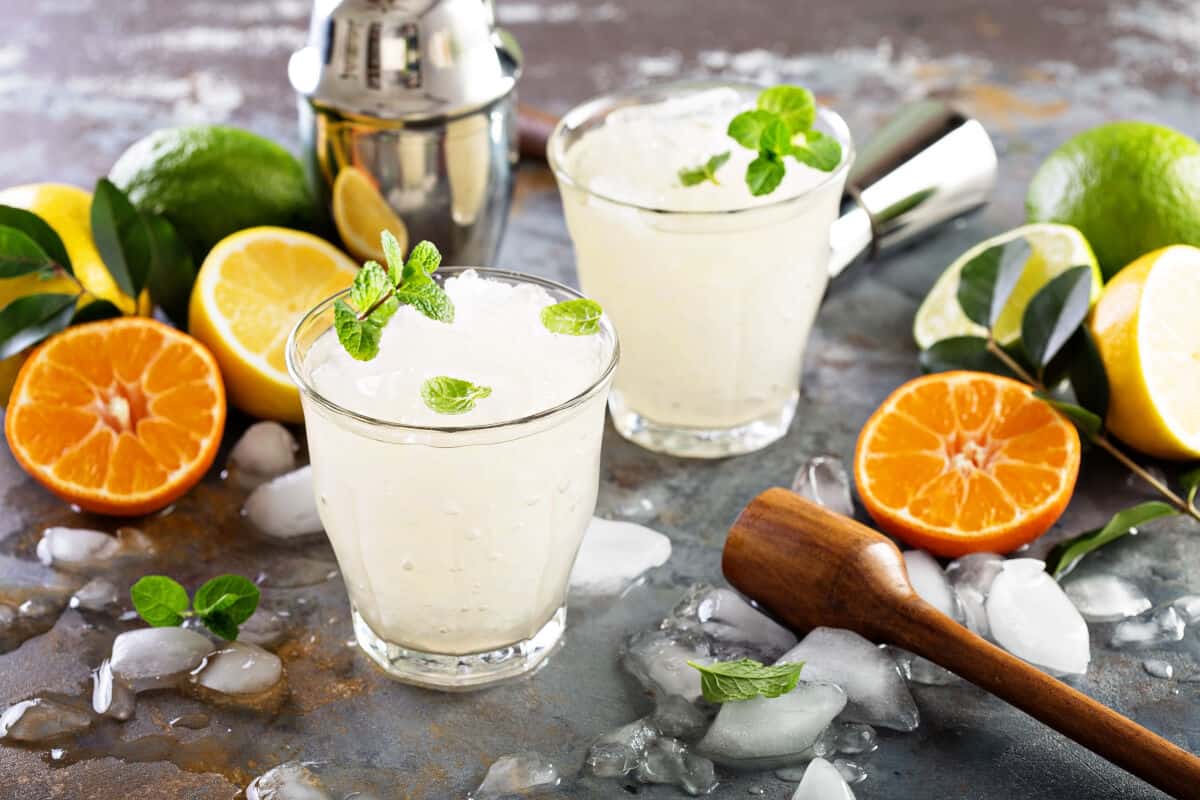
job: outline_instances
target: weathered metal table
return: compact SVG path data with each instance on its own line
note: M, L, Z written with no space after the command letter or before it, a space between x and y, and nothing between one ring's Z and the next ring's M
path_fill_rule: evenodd
M521 39L529 58L522 100L556 111L594 93L637 82L717 74L808 84L846 116L860 141L901 100L930 94L957 100L989 125L1002 152L1002 184L987 212L835 285L823 307L807 358L801 411L786 440L757 455L710 463L684 462L643 452L608 432L599 513L639 519L669 534L676 545L671 561L615 605L574 613L565 649L533 679L472 696L439 695L390 683L354 653L341 583L266 591L268 602L292 609L303 622L282 648L294 696L278 718L217 710L203 730L169 728L166 721L199 705L169 693L143 697L137 719L114 732L93 733L55 758L42 751L0 747L0 796L7 798L231 798L258 772L288 758L323 760L340 787L373 788L381 798L461 798L500 754L534 748L571 767L580 764L589 739L645 712L649 703L616 665L617 646L627 633L655 624L690 581L716 579L724 531L745 501L767 486L788 484L802 459L822 451L848 458L859 426L890 389L916 373L916 353L908 333L914 308L936 274L971 243L1021 222L1024 185L1040 158L1068 134L1110 118L1144 117L1198 132L1200 14L1190 0L1059 0L1036 4L969 4L956 0L812 2L700 3L690 0L579 2L497 0L499 19ZM196 0L186 3L86 0L6 1L0 9L1 185L56 179L88 186L130 141L156 127L193 121L228 121L294 143L293 103L283 75L287 56L304 39L307 0ZM917 688L924 723L914 735L881 735L881 749L863 760L872 776L855 790L860 798L1145 798L1162 796L976 689ZM191 584L220 571L287 576L302 558L332 559L325 543L280 549L253 538L236 515L240 497L213 475L170 515L142 523L164 554L128 575L153 567ZM1174 663L1178 680L1151 679L1139 666L1145 654L1109 651L1104 626L1093 626L1094 662L1081 688L1191 750L1200 750L1199 675L1200 641L1194 635L1156 655ZM78 694L111 641L110 629L69 610L49 632L0 657L0 704L48 691ZM1184 523L1161 525L1090 560L1083 569L1111 571L1137 581L1157 603L1200 588L1200 536ZM536 164L525 169L500 265L573 281L572 255L551 177ZM40 528L52 522L112 526L74 514L31 484L5 453L0 456L0 554L29 560ZM1088 454L1080 489L1058 530L1081 531L1139 496L1103 456ZM737 798L757 786L770 798L789 797L792 787L767 774L726 779L713 796ZM617 783L571 782L560 797L624 797ZM627 790L645 797L677 797L673 789L646 787Z

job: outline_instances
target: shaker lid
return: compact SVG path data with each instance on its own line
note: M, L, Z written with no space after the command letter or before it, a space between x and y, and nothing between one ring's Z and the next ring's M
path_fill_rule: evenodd
M451 116L473 110L511 92L519 76L522 57L514 39L494 27L490 0L315 0L308 45L293 54L288 68L292 88L315 104L346 113L388 119L420 120Z

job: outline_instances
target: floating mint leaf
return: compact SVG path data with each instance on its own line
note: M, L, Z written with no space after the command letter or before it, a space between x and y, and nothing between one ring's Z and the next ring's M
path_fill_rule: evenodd
M207 627L222 638L233 640L237 638L237 627L248 619L256 609L260 598L260 592L257 586L245 577L227 574L209 580L196 591L193 603L196 614Z
M1045 570L1056 578L1060 578L1068 573L1082 557L1126 535L1138 526L1155 519L1180 513L1172 506L1162 501L1148 501L1123 510L1114 515L1107 524L1100 528L1092 530L1059 544L1050 551L1045 562Z
M410 254L403 271L403 280L408 281L430 276L437 270L441 262L441 255L437 248L431 242L422 241L415 246Z
M68 252L57 232L39 216L27 210L0 204L0 226L17 230L33 241L49 259L69 273L73 272ZM7 252L7 248L0 248L0 252Z
M396 291L397 301L411 306L430 319L447 323L453 322L455 314L454 306L449 296L440 285L430 278L420 277L403 283Z
M989 350L987 338L971 336L959 336L940 340L920 353L920 364L926 373L960 370L982 371L1012 377L1012 373L1004 363Z
M189 601L187 592L182 585L167 576L157 575L147 575L139 579L130 589L131 600L138 615L153 627L168 627L180 625L188 611Z
M703 165L690 169L686 168L679 170L679 180L684 187L693 186L710 180L714 185L719 185L715 172L728 161L731 155L729 150L708 159Z
M479 386L467 380L443 376L426 379L421 388L421 396L428 408L440 414L464 414L474 409L477 400L490 396L492 392L491 387Z
M800 137L801 141L795 142L789 152L800 162L820 171L829 172L835 169L841 162L842 152L840 143L834 138L816 130L808 130Z
M701 689L706 700L717 703L744 701L760 696L771 698L780 696L791 691L796 687L804 662L778 664L771 667L750 659L742 659L737 661L716 663L704 665L689 661L688 665L701 672Z
M334 325L339 341L348 354L358 360L367 361L373 359L378 353L381 334L381 327L373 319L360 320L357 313L347 305L344 300L338 299L334 305Z
M779 158L771 154L761 154L748 165L746 173L746 182L753 196L759 196L768 194L776 188L783 179L785 172L785 167Z
M67 327L70 322L79 295L60 293L44 293L18 297L0 309L0 359L7 358Z
M1039 369L1045 367L1066 343L1085 320L1090 308L1092 273L1088 266L1075 266L1056 276L1037 292L1026 307L1022 320L1021 338L1025 352L1032 363Z
M759 109L742 112L732 119L727 128L727 135L745 148L755 150L761 150L761 140L766 130L777 118L773 113Z
M791 85L780 85L762 91L757 98L757 108L776 114L785 123L792 134L810 129L815 122L815 101L812 93L807 88Z
M565 301L543 308L541 315L542 324L553 333L579 336L596 334L599 330L603 311L599 303L587 298L578 298Z

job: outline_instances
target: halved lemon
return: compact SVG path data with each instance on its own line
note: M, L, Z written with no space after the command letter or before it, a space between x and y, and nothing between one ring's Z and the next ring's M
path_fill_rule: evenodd
M405 225L376 187L370 176L359 168L347 165L338 174L332 189L332 212L336 226L345 246L353 255L362 260L375 260L382 263L386 260L380 243L380 233L386 229L395 235L403 252L407 252L408 237Z
M208 254L198 274L189 307L189 332L210 348L219 363L231 403L253 416L292 422L303 421L299 393L286 371L285 348L288 335L300 317L318 302L349 286L358 267L346 254L319 237L286 228L256 227L235 233L219 242Z

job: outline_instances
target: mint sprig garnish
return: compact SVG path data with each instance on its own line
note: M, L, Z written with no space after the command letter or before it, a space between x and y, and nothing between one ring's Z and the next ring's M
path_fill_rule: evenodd
M796 687L804 662L785 663L768 666L751 659L744 658L736 661L715 663L704 665L689 661L688 665L700 671L702 693L708 701L718 703L744 701L760 696L772 698L788 693Z
M587 298L576 298L545 307L540 314L543 326L553 333L579 336L596 334L599 330L603 311L599 303Z
M813 128L816 117L815 99L807 88L789 85L780 85L763 90L758 96L755 109L740 113L731 120L726 134L744 148L757 151L757 157L748 165L745 180L753 196L767 195L777 188L786 174L786 158L790 157L819 171L830 172L841 163L842 151L840 143L836 139ZM684 186L698 185L711 176L702 172L697 178L696 171L705 167L680 171L680 179ZM725 153L708 160L721 159L719 166L729 156Z
M143 620L155 627L171 627L180 625L186 618L197 617L208 629L221 638L232 641L237 639L238 629L256 610L260 596L259 588L244 576L224 575L211 579L198 588L191 602L185 588L175 580L163 575L148 575L142 577L131 587L130 596L136 611Z
M378 353L382 330L401 305L410 305L430 319L450 323L454 317L454 307L448 295L431 277L440 264L441 256L434 244L424 241L414 246L405 262L398 241L389 231L382 231L381 242L388 265L386 269L376 261L367 261L354 278L348 300L338 299L334 305L334 327L340 343L353 358L365 361L373 359Z
M710 181L715 185L720 185L715 172L728 161L731 155L730 151L725 151L708 159L705 163L693 168L681 168L678 173L681 184L686 187L697 185L706 181Z
M489 387L477 385L467 380L445 376L438 376L426 380L421 387L421 396L427 407L438 413L451 415L467 413L475 408L476 401L490 396L493 390Z

